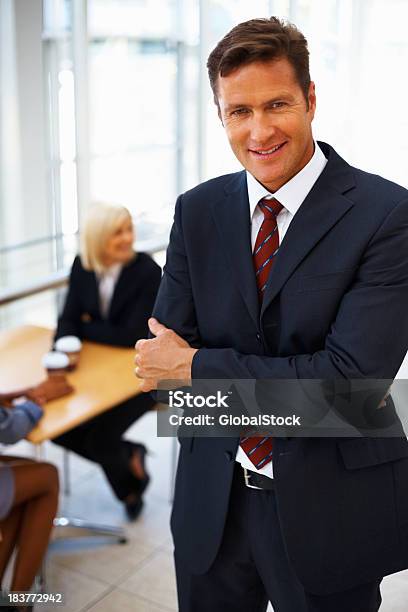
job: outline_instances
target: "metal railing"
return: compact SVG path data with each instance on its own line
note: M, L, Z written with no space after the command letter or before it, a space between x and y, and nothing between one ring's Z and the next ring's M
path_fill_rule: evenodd
M67 284L69 276L69 269L63 269L48 275L38 281L20 286L14 287L0 291L0 307L10 303L45 291L62 287ZM138 243L138 250L142 252L146 252L152 255L167 248L167 237L157 241L145 241Z
M73 237L78 236L78 232L69 235L60 233L46 236L3 247L0 247L0 255L9 253L13 252L27 248L38 246L44 244L53 242L68 237Z
M23 298L29 297L48 290L59 288L67 284L69 274L69 270L62 270L49 275L36 282L18 287L14 287L0 292L0 307Z

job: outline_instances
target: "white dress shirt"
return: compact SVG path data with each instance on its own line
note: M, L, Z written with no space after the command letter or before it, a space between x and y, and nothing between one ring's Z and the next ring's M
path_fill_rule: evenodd
M251 217L251 236L252 252L254 248L257 235L263 221L264 216L258 204L260 200L264 198L269 199L276 198L284 207L278 215L277 219L279 242L281 244L293 218L325 167L327 160L316 142L313 156L303 169L274 193L270 192L247 171L247 182L248 194ZM273 460L261 469L257 469L239 445L236 460L249 470L273 478Z
M115 286L121 272L123 265L119 263L120 264L115 264L106 269L102 274L98 274L98 282L99 300L100 310L103 318L107 319Z

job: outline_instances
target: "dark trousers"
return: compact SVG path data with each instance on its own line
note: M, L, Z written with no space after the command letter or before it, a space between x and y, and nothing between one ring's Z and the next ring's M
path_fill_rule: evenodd
M207 573L193 576L175 551L175 558L179 605L179 612L265 612L269 599L275 612L377 612L381 601L378 582L360 586L350 591L324 597L319 597L305 593L288 560L278 520L275 495L273 491L252 490L244 486L241 468L237 466L235 470L229 509L222 543L215 561Z
M122 438L123 433L137 420L154 406L155 402L149 394L139 394L67 432L53 439L55 443L78 454L83 457L100 465L115 494L120 501L124 499L137 488L137 480L132 473L129 467L129 447Z

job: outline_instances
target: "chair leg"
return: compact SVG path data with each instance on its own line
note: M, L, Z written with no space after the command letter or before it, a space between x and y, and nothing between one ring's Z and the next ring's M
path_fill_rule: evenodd
M41 566L37 575L36 574L35 583L35 588L36 592L43 593L47 592L46 577L46 557L44 557Z
M64 495L69 496L71 493L70 470L69 451L65 449L63 449L63 463L64 485Z

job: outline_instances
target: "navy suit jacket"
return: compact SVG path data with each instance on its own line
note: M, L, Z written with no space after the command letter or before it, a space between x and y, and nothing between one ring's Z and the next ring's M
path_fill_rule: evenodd
M192 379L315 379L394 378L408 349L408 190L384 179L349 166L329 145L319 143L329 162L297 212L283 240L266 288L263 304L259 309L251 252L250 219L245 172L227 175L202 184L178 198L165 269L153 315L200 349L193 358ZM323 594L344 590L408 567L408 443L405 437L385 439L363 438L334 439L314 438L274 439L274 469L278 510L287 552L297 574L307 591ZM208 570L217 553L225 522L238 438L182 438L172 519L176 551L196 574Z

